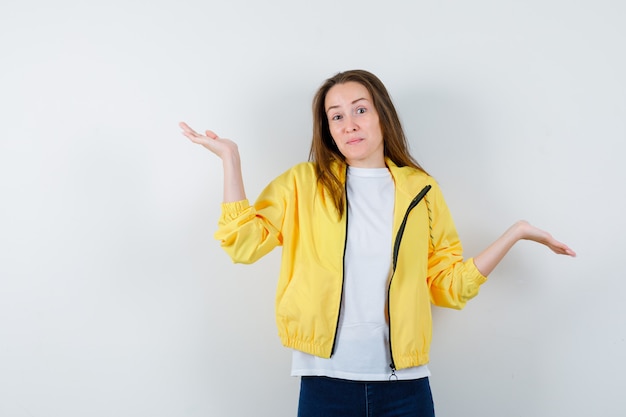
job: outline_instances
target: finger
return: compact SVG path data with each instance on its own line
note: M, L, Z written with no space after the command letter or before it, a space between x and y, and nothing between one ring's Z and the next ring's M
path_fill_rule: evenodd
M184 131L180 133L186 137L190 140L195 143L200 143L208 139L204 136L200 135L195 132Z
M179 121L179 126L182 130L187 131L192 131L192 130L186 123L181 121L180 123Z
M554 247L553 250L555 253L560 254L576 257L576 253L570 248L566 245L561 243L559 243L559 245Z
M570 255L568 256L576 257L576 253L572 249L567 246L566 245L563 249L563 254Z
M190 135L197 136L201 136L200 134L196 132L184 122L180 122L179 125L183 131L186 136Z

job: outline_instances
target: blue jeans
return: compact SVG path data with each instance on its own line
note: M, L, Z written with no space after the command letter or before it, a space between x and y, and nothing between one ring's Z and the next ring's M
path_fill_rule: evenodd
M322 377L301 377L301 384L298 411L298 417L434 417L434 408L428 377L414 380L374 382L351 381Z

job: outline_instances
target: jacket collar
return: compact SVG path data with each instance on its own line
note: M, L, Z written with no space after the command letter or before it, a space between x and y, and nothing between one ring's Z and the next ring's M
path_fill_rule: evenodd
M423 187L433 182L432 177L422 171L409 167L399 167L390 159L386 156L385 162L394 180L396 191L411 199L424 188ZM332 168L337 173L340 180L345 183L347 168L347 164L342 161L336 161L332 164Z
M385 161L394 180L397 192L404 194L411 199L424 188L423 187L433 182L431 177L424 172L411 167L399 167L387 157Z

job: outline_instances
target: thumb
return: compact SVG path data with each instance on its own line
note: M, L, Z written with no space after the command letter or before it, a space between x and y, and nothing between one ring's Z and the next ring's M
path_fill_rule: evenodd
M206 130L205 133L206 136L212 139L217 139L220 137L217 134L210 130Z

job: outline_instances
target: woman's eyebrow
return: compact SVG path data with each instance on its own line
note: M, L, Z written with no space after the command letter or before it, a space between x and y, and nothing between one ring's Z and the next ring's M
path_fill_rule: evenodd
M352 102L351 104L353 105L358 102L362 100L368 100L364 97L360 98L359 98L353 101ZM335 106L330 106L327 110L326 108L326 112L328 112L333 109L341 107L338 105L333 105Z

